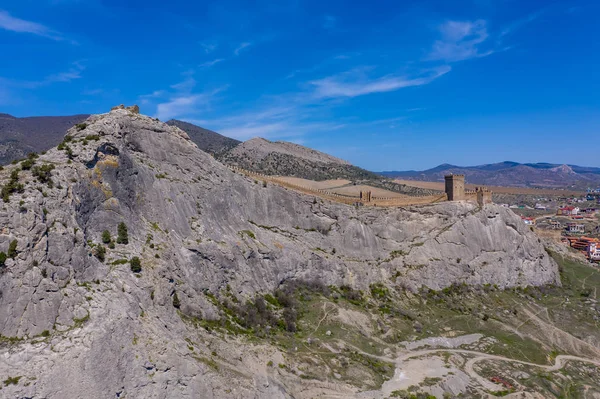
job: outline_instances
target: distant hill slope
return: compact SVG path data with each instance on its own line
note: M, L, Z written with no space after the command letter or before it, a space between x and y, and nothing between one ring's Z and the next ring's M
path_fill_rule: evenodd
M28 153L44 151L55 146L62 141L67 130L76 124L82 122L90 115L54 116L30 117L19 118L6 114L0 114L0 164L6 164L16 159L24 158Z
M324 153L293 143L279 141L274 142L261 138L255 138L240 144L218 158L224 163L270 175L294 176L312 180L323 180L339 178L344 178L352 180L365 179L381 179L376 174L352 165L348 162Z
M600 168L592 167L585 167L574 165L565 165L545 163L528 163L524 164L509 161L499 163L465 167L447 164L443 164L431 169L423 171L397 171L381 172L382 175L387 177L426 181L442 181L445 174L464 174L468 182L474 184L514 187L572 188L583 189L600 185Z
M166 122L168 125L175 126L186 132L194 143L202 150L215 155L220 154L229 150L241 143L240 141L227 137L213 131L185 122L173 119Z

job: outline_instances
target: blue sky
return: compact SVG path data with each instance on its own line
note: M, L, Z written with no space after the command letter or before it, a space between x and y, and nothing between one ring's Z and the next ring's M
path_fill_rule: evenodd
M569 163L600 167L600 2L594 0L550 1L519 0L339 1L268 0L199 2L143 0L6 0L0 3L0 111L20 116L106 112L112 105L138 103L143 113L163 119L183 119L243 141L258 135L273 140L291 141L325 151L371 170L425 169L441 163L468 165L504 161Z

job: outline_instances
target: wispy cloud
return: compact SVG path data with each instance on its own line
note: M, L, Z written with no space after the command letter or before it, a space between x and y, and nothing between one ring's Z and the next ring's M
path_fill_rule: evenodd
M34 81L26 81L20 80L2 79L3 85L24 89L34 89L56 83L67 83L81 78L85 67L81 62L77 61L71 64L73 65L68 70L54 74L49 75L40 80Z
M332 57L329 57L317 64L307 68L303 68L297 69L288 74L284 79L289 79L302 74L308 74L314 72L332 64L337 63L343 62L352 58L360 55L361 53L356 52L352 53L339 54Z
M192 77L190 76L181 82L171 85L170 87L175 90L182 92L189 92L194 88L196 84L196 80Z
M89 89L82 91L81 95L94 96L99 95L103 93L104 93L104 89Z
M337 17L330 15L326 15L323 19L323 25L322 23L323 28L327 30L331 30L335 28L337 23Z
M281 139L287 139L290 141L298 141L303 136L310 133L317 133L335 130L340 125L325 122L321 123L300 122L290 120L270 123L250 122L241 126L222 127L219 131L223 135L241 140L245 140L256 137L260 137L270 139L274 138Z
M69 82L73 80L79 79L83 76L81 75L85 68L80 62L75 62L71 68L67 71L47 76L42 82L38 82L42 85L59 82Z
M158 104L155 116L156 117L162 120L168 120L177 117L193 114L199 112L200 109L209 106L217 94L227 88L227 86L223 86L223 87L207 92L196 94L176 94L171 96L168 101Z
M535 20L542 15L545 10L541 10L528 15L524 18L519 19L507 26L501 31L500 36L501 37L508 35L514 32L514 31Z
M209 41L199 42L200 45L203 49L206 54L208 54L214 51L218 48L218 43Z
M442 37L434 43L433 48L427 58L430 60L442 60L448 62L455 62L473 58L484 57L494 53L494 49L482 50L479 48L489 37L486 20L479 20L473 21L447 21L438 28Z
M392 75L388 75L378 78L373 79L368 77L364 69L357 69L340 74L309 82L310 85L314 86L314 97L320 98L355 97L368 94L395 91L399 89L414 86L419 86L427 84L452 70L448 65L425 71L415 77Z
M246 49L252 45L254 43L248 42L244 42L239 45L239 46L235 48L234 53L237 57L244 49Z
M157 99L164 98L168 93L164 90L157 90L149 94L139 96L139 102L143 105L149 104L152 100Z
M221 62L225 60L226 59L220 58L218 58L213 60L205 62L199 65L199 67L204 68L208 68L213 66L216 64Z
M66 39L60 33L49 28L41 24L34 22L25 20L12 16L7 12L3 10L0 10L0 28L6 30L21 33L27 33L51 39L57 41L61 41Z
M2 87L5 85L0 85L0 105L5 106L3 105L8 105L15 100L15 96L11 93L9 91L6 87ZM4 79L0 78L0 83L2 83Z

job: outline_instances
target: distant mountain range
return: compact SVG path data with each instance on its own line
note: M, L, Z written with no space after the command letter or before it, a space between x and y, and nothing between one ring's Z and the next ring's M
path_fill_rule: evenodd
M35 152L41 152L53 147L62 141L67 130L73 126L87 119L89 115L55 116L29 117L19 118L6 114L0 113L0 164L7 164L14 160L24 158L28 153Z
M388 171L379 173L387 177L409 180L430 181L443 181L446 174L464 174L468 183L495 186L543 188L567 188L582 189L600 186L600 168L594 167L584 167L576 165L566 165L546 163L522 163L507 161L498 163L464 167L447 164L443 164L431 169L420 171Z

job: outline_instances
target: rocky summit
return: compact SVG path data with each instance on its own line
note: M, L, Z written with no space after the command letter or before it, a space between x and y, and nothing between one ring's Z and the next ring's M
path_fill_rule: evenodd
M282 287L305 285L327 287L360 306L363 291L377 295L395 287L411 298L424 290L436 291L460 286L508 288L560 284L558 268L536 235L511 210L491 204L481 208L470 202L449 202L425 206L390 209L354 207L322 200L237 174L197 147L183 130L137 113L138 109L117 107L109 113L93 116L70 129L61 145L1 170L3 204L0 211L2 271L0 278L0 375L4 380L0 396L10 398L307 398L337 392L338 397L352 397L366 391L340 370L351 368L354 357L348 355L349 365L336 366L335 377L304 378L295 366L284 350L267 337L277 328L294 332L297 315L287 309ZM253 328L251 321L269 312L273 314ZM309 344L294 343L288 348L291 354ZM322 339L343 333L329 329ZM267 302L257 300L257 295L265 295ZM361 360L356 367L371 367ZM356 373L355 380L369 379ZM263 331L253 337L248 331Z

